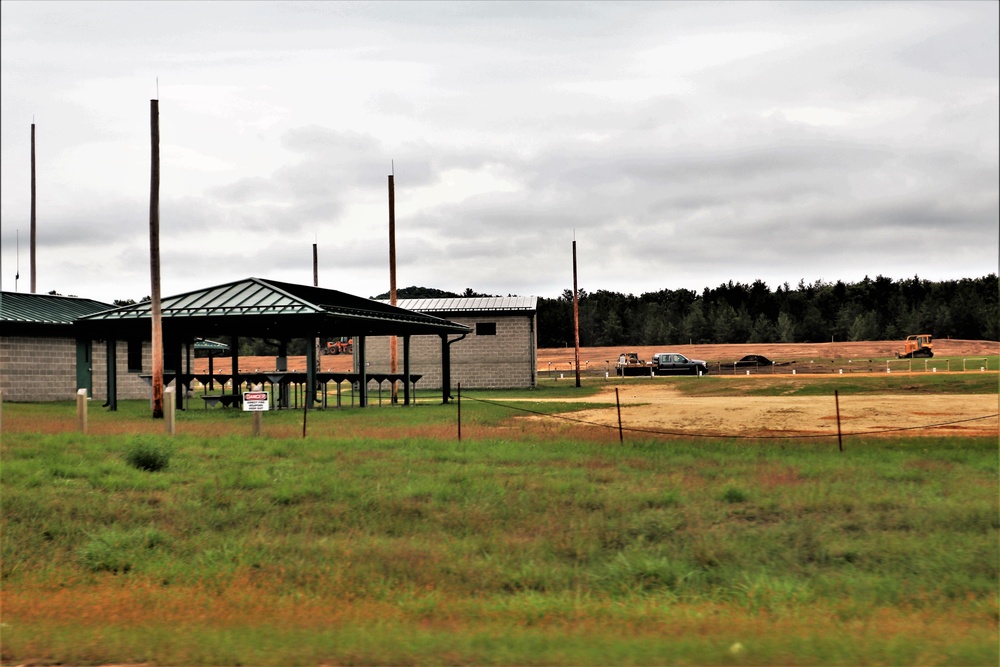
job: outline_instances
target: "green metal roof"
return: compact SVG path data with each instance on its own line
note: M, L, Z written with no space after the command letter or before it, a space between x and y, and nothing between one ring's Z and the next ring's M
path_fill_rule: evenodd
M11 292L0 292L0 322L11 323L68 325L78 318L115 308L112 304L77 297Z
M520 297L516 296L506 297L470 297L398 299L396 305L402 308L424 313L459 314L491 313L515 311L525 313L535 312L537 308L537 297L533 296ZM388 300L380 299L381 303L388 303Z
M273 336L293 330L302 335L307 331L338 331L361 335L386 335L466 333L470 328L433 316L414 312L334 290L255 278L243 280L160 299L164 327L173 323L189 332L200 330L204 336L216 332L226 334L239 328L243 336ZM149 323L151 302L144 302L79 318L79 323L92 329L107 326Z

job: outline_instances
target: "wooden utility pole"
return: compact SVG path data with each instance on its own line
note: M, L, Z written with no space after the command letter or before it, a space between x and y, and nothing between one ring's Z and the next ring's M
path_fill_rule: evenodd
M36 266L36 167L35 144L35 124L31 123L31 166L30 189L30 290L32 294L36 293L36 279L37 275Z
M575 384L577 388L581 387L580 363L579 313L578 285L577 276L577 266L576 243L575 238L572 244L573 266L573 301L574 323L575 357Z
M389 243L390 287L389 291L390 303L393 307L397 305L396 282L395 222L394 201L394 174L389 174L388 180L389 226ZM390 350L390 373L395 375L398 371L397 336L390 336L389 340ZM395 405L398 401L398 389L397 384L394 380L391 384L391 402Z
M159 139L158 100L154 99L150 101L151 141L151 177L149 219L150 233L151 304L152 340L152 406L154 419L164 418L163 403L163 377L164 373L163 342L160 276L159 235Z
M314 243L312 247L313 275L313 281L314 287L319 287L318 276L318 243ZM314 339L315 359L315 368L318 372L320 370L321 348L321 339L318 337ZM305 423L304 421L303 431L303 437L305 437Z
M314 243L312 247L313 273L314 286L317 287L319 286L318 281L318 244Z

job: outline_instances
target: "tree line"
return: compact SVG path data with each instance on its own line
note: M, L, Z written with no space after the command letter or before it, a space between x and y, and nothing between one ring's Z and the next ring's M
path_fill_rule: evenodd
M817 281L807 285L802 279L794 289L787 282L773 290L761 279L748 284L732 281L701 291L666 289L637 296L604 290L593 292L579 291L580 343L584 347L694 344L777 343L883 340L897 340L916 333L928 333L938 338L1000 340L1000 281L995 273L983 277L934 282L914 277L897 281L880 275L854 283ZM573 290L567 289L557 298L538 297L537 313L538 347L573 347ZM466 288L461 294L433 288L412 286L396 291L400 299L496 296ZM240 355L275 355L279 341L241 338ZM305 354L306 340L288 340L288 355ZM115 306L136 303L131 300L115 301ZM371 298L388 299L388 292Z
M938 338L1000 340L1000 283L995 273L980 278L933 282L915 277L896 281L881 275L854 283L817 281L808 285L803 280L794 288L786 283L773 290L761 279L748 284L731 281L698 293L688 289L668 290L633 295L601 290L591 293L579 290L580 346L603 346L732 343L815 342L901 339L915 333L929 333ZM567 289L558 299L538 298L538 347L573 346L573 292Z

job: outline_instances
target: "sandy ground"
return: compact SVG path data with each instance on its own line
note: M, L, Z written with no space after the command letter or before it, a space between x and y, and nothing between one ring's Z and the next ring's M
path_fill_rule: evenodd
M750 354L763 355L774 361L853 359L879 359L894 358L897 351L903 350L903 341L866 341L862 342L840 342L809 344L743 344L721 345L684 345L593 347L581 348L580 355L581 368L586 368L588 360L591 366L602 366L609 362L612 368L619 355L624 352L636 352L640 359L649 361L656 352L677 352L691 358L712 362L732 362ZM935 356L947 356L968 357L1000 354L1000 343L992 341L940 339L934 341ZM537 357L539 370L548 370L550 366L554 370L572 369L575 352L573 348L539 348Z
M619 381L612 381L600 396L583 400L608 403L608 408L572 413L573 418L617 427L614 388L618 386L624 427L677 433L754 436L837 435L836 405L833 397L685 397L666 383L660 386ZM841 430L846 434L911 429L891 432L909 435L1000 435L1000 396L994 395L900 395L840 397ZM657 351L673 351L711 362L736 360L747 354L761 354L773 360L890 359L901 346L900 340L850 343L738 345L690 345L622 348L581 348L581 365L603 366L608 359L612 365L622 351L634 351L647 360ZM942 340L935 340L935 356L973 357L1000 354L1000 343L989 341ZM561 370L572 373L574 348L538 349L538 371ZM351 355L321 355L320 369L336 372L352 371ZM246 371L274 369L275 357L240 357L240 368ZM288 357L288 370L305 371L305 357ZM214 372L226 372L231 368L230 359L215 359ZM195 372L207 372L207 359L195 359Z
M615 392L617 386L623 428L700 435L778 437L829 435L837 435L837 407L834 397L688 397L669 385L631 384L627 381L607 388L598 396L580 400L607 403L607 407L570 413L565 416L593 423L618 427ZM995 395L922 395L842 396L839 400L842 433L846 435L890 431L897 435L1000 435L1000 396Z

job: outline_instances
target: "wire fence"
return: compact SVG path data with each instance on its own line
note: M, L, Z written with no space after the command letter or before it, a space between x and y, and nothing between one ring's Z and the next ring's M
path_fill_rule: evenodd
M554 414L461 393L459 395L459 404L464 399L541 417L605 429L617 430L621 433L625 432L656 436L674 437L726 439L779 440L802 439L837 438L873 435L883 435L891 433L947 427L958 424L997 418L1000 413L922 425L849 432L841 432L838 420L838 433L806 434L734 434L704 433L688 431L675 431L642 427L628 426L621 422L619 409L619 420L617 424L607 424L559 414Z
M801 359L786 361L777 360L766 363L741 361L727 362L708 362L709 375L761 375L836 374L841 375L857 373L922 373L987 372L1000 370L1000 356L976 356L972 357L942 357L913 359L889 357L838 359ZM651 365L629 368L625 375L610 361L595 363L581 362L581 376L613 378L660 377L665 375ZM552 363L538 371L539 379L555 381L575 377L573 362Z

